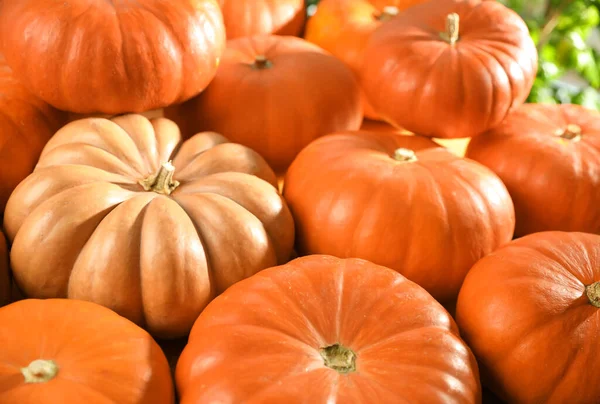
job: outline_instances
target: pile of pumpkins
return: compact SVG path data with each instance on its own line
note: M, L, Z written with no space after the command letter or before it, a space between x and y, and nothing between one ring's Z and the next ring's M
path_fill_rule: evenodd
M396 403L431 404L498 402L486 390L508 403L597 404L600 400L600 367L597 357L600 311L600 114L578 106L524 104L539 68L537 52L524 21L513 11L494 0L323 0L309 19L302 0L22 0L0 2L0 204L4 235L0 234L0 366L0 404L89 403L150 404L249 403Z

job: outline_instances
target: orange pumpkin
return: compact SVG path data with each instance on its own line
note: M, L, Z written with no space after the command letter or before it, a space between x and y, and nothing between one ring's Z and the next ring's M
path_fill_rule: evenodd
M306 27L305 38L330 52L351 68L356 75L358 75L364 59L364 50L371 35L382 23L394 17L403 10L424 0L320 0L316 13L309 19ZM377 119L377 113L363 95L364 115L372 119Z
M202 131L215 131L234 141L245 145L255 150L264 157L277 173L284 172L299 151L317 137L339 130L354 130L359 128L363 117L358 83L348 67L315 45L296 37L258 36L250 38L240 38L229 41L219 72L208 88L197 97L184 104L165 109L165 116L177 122L186 136Z
M290 35L296 36L300 34L303 28L306 14L304 0L218 0L222 11L228 39L265 34Z
M370 103L384 120L421 135L442 138L464 138L476 136L500 123L512 109L522 104L528 96L537 72L537 52L525 22L518 14L497 1L469 0L431 0L412 7L380 27L371 37L365 50L361 81Z
M97 302L147 328L154 335L167 338L185 335L199 314L212 298L234 283L263 269L287 261L293 248L294 226L289 210L276 188L276 177L262 158L247 147L231 143L217 133L201 133L182 143L178 128L173 122L163 118L150 120L140 115L127 115L111 119L93 118L73 122L62 128L45 147L35 171L18 186L8 202L4 219L7 236L12 240L11 263L16 283L26 295L37 298L66 297Z
M478 358L482 372L482 379L507 403L523 404L528 403L563 404L567 403L596 404L600 397L600 386L597 375L600 370L598 338L600 331L600 236L585 233L539 232L514 241L479 261L468 274L459 295L456 318L463 336Z
M512 238L515 222L513 204L506 189L498 177L485 167L473 161L455 156L427 138L380 132L336 134L319 139L304 149L289 168L284 181L284 195L295 219L298 253L303 254L328 254L344 258L351 257L361 258L392 268L423 287L442 303L455 299L465 275L475 262Z
M555 230L600 233L600 113L575 105L549 105L525 104L514 112L499 126L472 140L467 150L467 156L488 167L498 175L506 185L515 204L516 218L516 237L536 232Z
M96 113L115 114L147 111L189 99L203 90L214 76L225 46L225 33L222 15L217 0L153 0L141 1L53 0L20 0L0 2L0 39L7 61L22 82L32 89L33 93L57 108L78 113Z
M9 256L5 237L1 230L0 233L0 307L10 302L11 296L11 281L9 269Z
M21 180L31 173L42 149L48 140L66 121L66 114L56 110L32 95L14 76L11 69L5 64L4 58L0 53L0 216L1 218L6 203L11 193Z
M482 402L477 364L468 347L462 342L451 316L422 288L391 270L359 259L344 260L328 256L311 256L297 259L285 265L266 270L232 287L209 305L196 322L176 368L176 380L182 404L209 403L383 403L474 404Z
M174 403L174 391L167 361L161 349L149 334L134 324L102 306L83 301L60 299L38 300L31 299L18 302L0 309L0 322L3 326L0 340L0 402L25 404L42 403L76 404L87 403L152 404L156 403L167 404Z

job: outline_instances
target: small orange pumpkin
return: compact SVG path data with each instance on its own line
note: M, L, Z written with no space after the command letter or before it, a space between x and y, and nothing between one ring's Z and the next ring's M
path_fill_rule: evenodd
M284 194L295 220L298 253L303 254L327 254L344 258L357 257L394 269L423 287L443 304L456 298L464 277L475 262L512 239L515 223L514 208L507 190L498 177L490 170L477 162L455 156L428 138L415 136L404 136L389 132L351 132L334 134L318 139L302 150L287 172L284 183Z
M412 7L381 26L372 35L366 47L361 74L361 83L370 103L384 120L421 135L439 138L466 138L478 135L500 123L510 111L525 102L536 76L538 59L535 45L524 21L517 13L497 1L469 0L431 0Z
M0 322L2 328L0 342L0 403L39 404L48 403L57 404L108 403L131 404L174 404L174 389L166 358L158 345L147 332L110 310L99 305L84 301L61 299L38 300L28 299L0 308Z

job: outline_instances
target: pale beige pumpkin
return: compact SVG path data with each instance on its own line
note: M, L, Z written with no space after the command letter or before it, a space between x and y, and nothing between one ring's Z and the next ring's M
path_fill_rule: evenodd
M46 146L34 172L19 185L8 202L4 222L8 237L13 241L11 257L15 280L26 295L39 298L66 297L92 301L108 307L159 336L174 337L186 334L201 311L215 296L231 285L265 268L287 261L292 250L294 235L293 221L286 205L276 188L276 176L261 156L247 147L231 143L217 133L200 133L182 143L179 129L172 121L162 118L150 120L140 115L126 115L111 119L91 118L72 122L59 131Z

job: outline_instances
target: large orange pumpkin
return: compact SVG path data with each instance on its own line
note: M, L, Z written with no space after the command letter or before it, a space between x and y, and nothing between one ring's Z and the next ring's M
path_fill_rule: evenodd
M327 256L311 256L297 259L285 265L266 270L232 287L208 306L194 325L189 341L177 365L176 378L182 404L209 403L377 403L385 404L412 403L445 404L450 403L473 404L482 402L477 364L469 349L458 336L458 331L450 315L422 288L391 270L359 259L344 260Z
M265 34L290 35L299 35L303 28L306 14L304 0L218 0L222 11L228 39Z
M11 69L5 64L4 58L0 53L0 218L2 215L6 202L14 188L29 174L33 171L36 162L43 147L48 140L66 121L66 114L56 110L31 94L14 76Z
M9 269L9 255L4 234L0 230L0 306L7 304L11 298L11 279Z
M61 299L37 300L32 299L18 302L0 309L0 322L2 328L0 342L0 402L19 404L83 404L115 403L124 404L174 404L174 390L167 361L161 349L148 333L122 317L103 307L89 302Z
M469 273L460 292L457 308L457 319L461 333L475 353L482 368L483 380L508 403L523 404L532 403L561 404L565 403L594 404L599 402L600 394L598 354L600 350L597 339L600 332L600 236L585 233L539 232L514 241L479 261Z
M300 38L272 36L258 36L249 38L240 38L229 41L220 69L212 83L202 94L186 103L166 109L164 114L178 123L185 136L206 130L219 132L231 140L245 145L259 152L278 173L283 172L301 149L317 137L339 130L357 130L363 118L359 86L350 69L341 62L318 47Z
M321 0L318 4L317 12L309 19L306 27L305 38L330 52L341 60L352 69L355 74L359 75L364 56L364 50L371 35L382 23L394 17L405 9L424 0ZM377 119L377 114L363 96L364 114L371 119Z
M224 137L214 133L201 133L182 143L178 128L173 122L163 118L150 120L140 115L128 115L112 119L92 118L73 122L62 128L45 147L35 171L18 186L7 204L4 222L8 237L12 240L11 264L17 284L26 295L39 298L64 297L93 301L108 307L161 337L175 337L187 334L198 315L213 297L234 283L263 269L287 261L293 248L294 226L289 210L276 188L276 177L262 158L246 147L228 142Z
M520 236L537 232L554 230L600 233L600 113L575 105L548 105L526 104L513 113L498 127L472 140L467 150L467 156L487 166L499 176L507 186L515 205L516 217L516 235Z
M146 111L189 99L203 90L215 75L225 44L225 33L222 15L217 0L149 0L143 1L49 0L0 1L0 40L8 62L18 76L35 94L55 107L77 113L102 113L111 114Z
M528 96L537 72L537 51L525 23L518 14L496 1L470 0L432 0L412 7L376 30L366 47L361 82L370 102L384 120L415 133L440 138L456 138L473 137L499 124L513 108L522 104Z
M358 257L392 268L422 286L441 302L445 303L455 298L467 272L476 261L512 239L515 221L513 205L506 189L498 177L485 167L473 161L457 157L426 138L384 132L336 134L319 139L303 150L288 170L284 183L284 194L296 222L298 250L300 254L328 254L340 257Z

